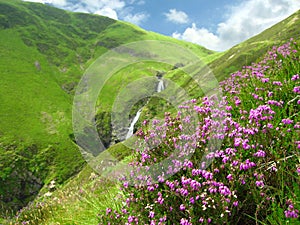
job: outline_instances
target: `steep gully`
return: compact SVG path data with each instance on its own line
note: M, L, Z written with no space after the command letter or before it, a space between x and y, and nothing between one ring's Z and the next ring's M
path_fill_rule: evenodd
M140 116L142 111L143 107L139 109L132 121L129 128L128 127L128 132L127 132L125 140L126 139L127 139L131 137L133 135L134 131L134 127ZM159 80L156 91L158 92L156 93L158 93L164 90L165 88L165 86L163 80L160 78L158 78Z

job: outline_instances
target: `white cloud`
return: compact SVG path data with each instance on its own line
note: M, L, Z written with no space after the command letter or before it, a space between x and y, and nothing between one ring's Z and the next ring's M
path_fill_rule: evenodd
M42 3L45 4L43 3L48 3L49 0L24 0L22 1L31 2Z
M75 0L77 1L71 0L22 0L27 1L45 3L51 4L57 7L76 12L92 13L100 15L109 17L116 20L120 18L125 21L133 23L139 25L150 16L146 13L132 13L133 7L126 5L125 1L127 1L127 4L136 4L138 5L146 3L144 0Z
M184 12L182 11L178 11L175 9L170 9L168 13L165 13L165 15L168 21L178 24L183 24L188 23L189 19L188 15Z
M67 4L66 0L48 0L48 3L50 3L57 6L61 7L66 5Z
M86 6L84 7L90 10L89 11L93 13L98 10L106 7L115 10L121 9L125 6L125 2L120 0L78 0L77 3L73 4L73 6L78 4Z
M108 7L105 7L93 13L96 14L112 18L113 19L118 20L118 16L116 11Z
M172 36L176 38L181 39L199 44L213 50L218 50L220 51L225 50L251 37L261 32L267 28L279 22L300 8L300 1L292 0L250 0L242 3L238 6L232 8L227 19L223 22L218 24L218 28L215 34L204 28L199 28L194 24L186 29L183 33L174 32Z
M132 5L133 4L140 5L144 5L146 3L145 0L128 0L128 3Z
M135 14L129 14L125 16L124 16L123 20L124 20L131 23L138 25L139 25L149 17L149 15L145 13L139 13Z
M136 3L138 5L143 5L147 3L143 0L141 0Z
M92 13L109 17L114 19L118 19L118 14L126 5L124 1L120 0L78 0L74 2L75 1L63 0L39 0L42 1L49 1L55 6L63 8L72 11L77 12ZM62 6L61 2L65 2L64 6L63 4Z
M171 35L175 38L180 39L199 44L206 47L206 48L211 49L213 50L218 49L220 40L219 37L218 37L204 28L197 28L196 24L194 23L191 25L193 26L188 28L181 34L177 32L176 32Z
M25 1L34 2L46 4L45 3L51 4L62 7L63 5L64 7L67 3L66 0L22 0Z

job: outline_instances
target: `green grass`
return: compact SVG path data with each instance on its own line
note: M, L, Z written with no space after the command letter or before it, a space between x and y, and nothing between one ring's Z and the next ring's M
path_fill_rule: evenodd
M1 171L5 171L1 177L1 183L6 185L1 185L0 192L7 197L12 196L17 200L20 196L21 192L32 192L38 194L38 189L27 186L19 190L15 193L13 186L20 182L30 183L34 177L40 180L41 185L49 179L55 177L60 183L79 169L83 162L77 148L69 137L72 132L71 121L71 98L59 86L53 77L56 69L49 64L43 55L33 48L28 48L19 37L15 35L15 29L8 31L0 31L0 36L1 62L0 67L1 75L0 94L1 98L0 109L0 119L1 164L0 162ZM37 59L41 66L41 71L37 70L34 64ZM23 173L27 174L28 172L32 173L32 177L23 177ZM13 171L18 171L19 175L15 175ZM47 157L51 157L52 161L49 162ZM8 169L15 167L12 171ZM68 167L65 166L67 162Z
M33 203L26 207L23 212L19 214L19 217L2 221L8 224L21 224L25 221L30 221L30 224L42 225L43 224L79 224L97 224L99 213L107 208L120 208L120 202L116 197L120 192L118 183L114 181L97 174L87 165L76 175L67 180L64 185L56 184L55 188L51 189L49 185L45 186L41 191L39 195L33 202ZM128 162L130 159L131 150L126 147L121 142L108 149L108 150L112 156L121 161ZM47 196L50 192L51 196Z

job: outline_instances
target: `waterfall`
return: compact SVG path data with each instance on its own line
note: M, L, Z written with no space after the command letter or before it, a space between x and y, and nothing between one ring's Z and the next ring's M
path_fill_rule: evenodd
M134 128L134 126L138 120L140 116L142 109L142 107L136 114L130 125L129 129L128 127L128 132L126 136L126 139L130 138L133 134Z
M126 136L125 140L126 139L130 138L133 134L134 130L134 127L140 116L142 111L142 107L136 114L131 123L129 129L128 127L128 132L127 132ZM159 79L159 83L158 83L156 91L159 93L160 92L164 90L165 88L164 83L162 79Z
M158 93L164 90L165 89L163 80L161 79L159 79L159 82L157 87L157 91Z

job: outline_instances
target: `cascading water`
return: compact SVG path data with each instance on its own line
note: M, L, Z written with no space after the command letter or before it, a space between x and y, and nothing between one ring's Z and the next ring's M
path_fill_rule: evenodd
M134 130L134 127L140 116L142 111L142 107L136 114L131 123L129 129L128 127L128 132L127 132L126 136L125 140L126 139L130 138L133 134ZM157 90L156 90L158 93L164 90L165 88L164 83L162 79L159 79L159 82L157 86Z
M161 79L159 79L159 82L157 87L157 91L158 93L164 90L165 89L163 80Z
M138 120L142 111L142 107L136 114L132 122L131 123L129 129L128 127L128 132L126 136L126 139L130 138L133 134L134 128L134 126Z

